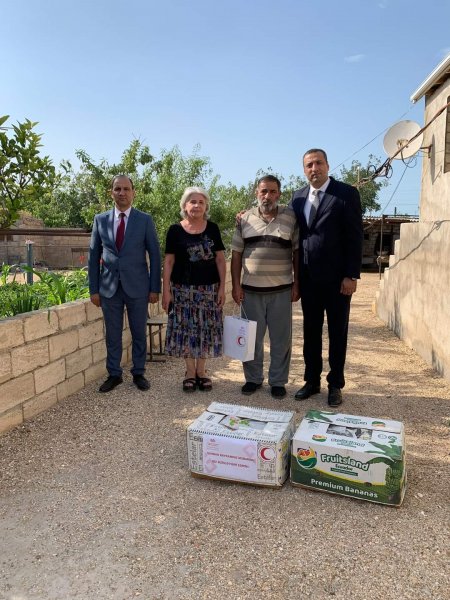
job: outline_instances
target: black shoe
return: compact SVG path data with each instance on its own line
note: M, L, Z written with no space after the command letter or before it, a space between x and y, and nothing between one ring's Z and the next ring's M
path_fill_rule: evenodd
M320 393L320 383L319 385L315 385L308 382L306 382L304 386L298 390L295 394L295 399L298 400L304 400L308 398L313 395Z
M122 383L123 383L123 380L121 376L109 376L105 382L100 386L99 391L100 392L109 392Z
M282 398L286 396L286 390L284 386L272 386L271 389L271 393L272 397L277 398Z
M334 407L338 406L343 403L342 402L342 393L340 388L333 387L329 387L328 396L328 405Z
M139 390L145 391L149 389L150 388L150 384L148 380L141 374L136 374L138 375L133 375L133 381Z
M242 387L240 392L244 395L250 395L257 391L262 385L261 383L259 384L252 382L246 382Z

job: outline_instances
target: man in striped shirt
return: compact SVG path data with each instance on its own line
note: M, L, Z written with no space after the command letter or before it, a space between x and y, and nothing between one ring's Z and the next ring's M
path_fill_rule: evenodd
M242 363L246 382L241 390L244 395L250 395L260 388L263 382L264 338L267 329L269 330L270 346L270 362L268 378L272 396L279 399L286 395L285 385L288 380L291 352L292 328L292 303L299 300L298 264L299 244L298 226L295 214L290 208L278 204L281 192L281 183L274 175L265 175L258 181L255 194L259 205L247 211L241 215L232 240L232 259L231 263L232 293L234 301L242 306L243 314L249 319L257 322L255 354L254 360Z

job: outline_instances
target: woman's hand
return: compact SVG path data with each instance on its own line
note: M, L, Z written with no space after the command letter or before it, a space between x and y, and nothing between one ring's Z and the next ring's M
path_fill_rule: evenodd
M168 313L170 304L173 302L173 296L170 290L168 291L163 291L162 300L162 307L165 312Z
M225 286L220 285L218 289L217 298L217 306L221 308L224 306L226 298L225 291Z

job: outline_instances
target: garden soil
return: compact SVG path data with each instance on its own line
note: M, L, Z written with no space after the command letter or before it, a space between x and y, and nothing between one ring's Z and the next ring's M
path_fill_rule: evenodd
M294 401L294 392L303 384L301 309L294 307L293 358L287 397L281 401L272 399L267 383L250 398L239 394L243 379L241 363L224 357L210 362L214 391L185 394L180 390L184 372L181 360L148 363L151 391L139 392L127 372L124 383L109 394L98 394L98 381L43 414L0 437L0 600L117 600L258 599L449 600L449 528L450 383L439 376L375 317L371 308L378 284L378 274L364 274L352 303L343 412L404 421L406 429L408 484L403 506L396 508L286 485L280 490L195 478L187 471L186 426L214 400L295 411L297 424L308 410L326 408L326 390L304 402Z

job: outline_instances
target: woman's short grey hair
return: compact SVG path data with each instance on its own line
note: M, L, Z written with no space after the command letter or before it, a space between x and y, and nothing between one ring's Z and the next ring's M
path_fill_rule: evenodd
M185 190L181 198L180 203L180 213L183 218L188 217L186 212L185 207L190 198L194 194L200 194L205 198L206 202L206 210L204 216L205 220L209 218L210 198L208 193L203 188L199 187L189 187L185 189Z

